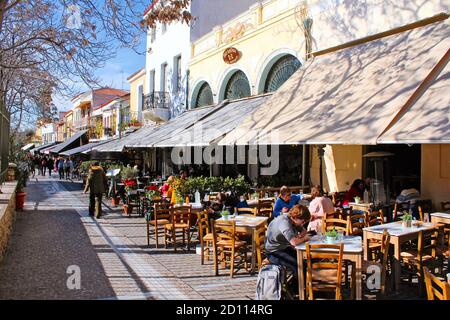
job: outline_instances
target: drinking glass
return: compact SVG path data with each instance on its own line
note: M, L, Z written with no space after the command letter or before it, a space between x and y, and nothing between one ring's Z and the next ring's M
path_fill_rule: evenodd
M339 230L337 234L337 238L338 242L343 241L344 237L344 235L343 231Z

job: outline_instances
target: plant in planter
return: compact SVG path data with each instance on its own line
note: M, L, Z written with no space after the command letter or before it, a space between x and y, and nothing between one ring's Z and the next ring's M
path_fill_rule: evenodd
M412 222L413 218L412 214L408 213L405 213L402 217L402 226L406 228L406 227L410 227L412 226Z
M159 200L161 197L161 192L159 192L156 186L150 186L151 189L147 189L146 194L145 193L146 198L150 200L151 201ZM155 187L157 189L155 189L151 187Z
M354 197L354 200L356 204L359 204L361 202L361 198L357 196L358 197Z
M228 210L224 209L223 211L222 209L221 216L222 216L224 221L228 221L229 220L230 212Z
M26 192L24 192L24 188L26 187L26 183L29 177L29 166L27 162L25 161L20 161L17 166L16 169L17 170L15 175L17 178L16 199L16 210L23 210L26 194Z
M332 230L326 232L325 235L327 243L332 244L336 242L337 241L338 233L334 227Z

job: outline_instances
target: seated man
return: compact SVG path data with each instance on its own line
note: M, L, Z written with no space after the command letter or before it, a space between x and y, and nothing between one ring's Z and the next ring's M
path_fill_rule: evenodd
M308 208L302 205L295 205L289 211L288 215L281 215L273 220L268 226L267 235L265 243L265 247L267 251L268 260L273 264L285 266L289 270L293 272L296 279L298 279L297 262L297 254L294 247L309 240L309 237L306 230L303 225L309 221L310 215Z
M273 215L274 218L278 216L283 213L287 213L293 206L299 203L299 201L303 199L303 195L297 194L291 194L291 190L286 186L282 186L280 189L280 195L276 201L274 206Z

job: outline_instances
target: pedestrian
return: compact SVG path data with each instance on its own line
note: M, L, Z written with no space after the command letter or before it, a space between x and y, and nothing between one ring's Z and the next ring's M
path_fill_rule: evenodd
M42 158L41 165L41 175L45 177L47 165L47 159L45 156Z
M64 162L63 158L59 157L57 166L58 166L59 180L64 179Z
M107 179L103 169L99 164L99 162L95 161L89 170L87 181L84 191L84 193L90 192L89 199L89 216L95 216L97 219L101 217L102 213L102 199L103 193L105 193L107 189Z
M54 166L54 162L53 157L50 157L47 162L47 166L49 174L49 177L51 177L51 174Z
M70 164L68 158L66 158L64 162L64 169L65 175L65 179L68 180L70 176L69 177L70 173Z
M74 167L74 163L72 159L73 158L69 158L69 171L70 179L73 179Z

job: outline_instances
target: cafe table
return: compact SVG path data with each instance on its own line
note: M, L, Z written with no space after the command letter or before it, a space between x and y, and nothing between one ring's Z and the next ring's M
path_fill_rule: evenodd
M431 218L431 222L435 224L440 223L447 224L445 225L450 225L450 213L439 212L435 212L430 214Z
M341 241L336 241L335 244L344 243L343 254L343 260L354 262L355 272L351 273L355 276L352 280L352 288L354 288L356 300L362 300L362 262L363 250L361 238L360 236L344 236ZM298 264L299 298L301 300L306 300L305 289L304 259L306 259L306 242L296 246ZM324 236L314 235L308 242L311 244L325 244L327 243ZM317 250L325 252L336 252L337 250L321 248Z
M228 221L236 221L236 232L251 234L252 240L252 255L251 270L252 274L256 267L256 251L255 232L260 226L267 223L268 217L245 215L232 215L228 217ZM224 221L223 216L217 221Z
M369 242L371 239L378 240L382 240L383 231L386 230L390 233L390 243L394 249L394 263L393 267L395 287L397 292L399 289L401 272L401 268L400 264L401 260L401 245L408 241L418 239L419 232L422 231L431 230L435 228L435 224L431 223L422 223L418 226L407 227L403 227L402 221L398 221L365 228L363 230L364 260L368 260L369 249Z

